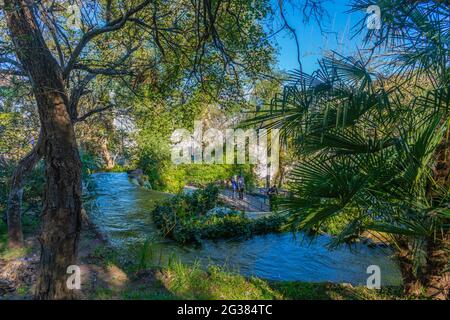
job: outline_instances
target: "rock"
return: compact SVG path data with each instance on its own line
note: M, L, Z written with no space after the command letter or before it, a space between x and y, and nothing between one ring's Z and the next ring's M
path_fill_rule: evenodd
M6 280L1 280L0 278L0 297L1 295L5 295L11 293L12 293L15 291L15 287L14 286L11 282Z
M206 215L207 216L214 216L223 217L227 215L235 215L240 213L236 211L226 207L215 207L207 212Z
M148 176L144 175L142 169L135 169L137 170L128 171L127 173L129 178L133 184L143 187L147 189L152 189L151 186L151 185L148 180Z
M143 174L143 170L141 169L137 169L133 170L127 171L128 177L131 178L138 178L142 176Z
M139 182L137 178L130 178L130 182L135 185L138 186L139 186Z
M145 181L143 184L143 187L150 190L152 189L152 187L149 181Z

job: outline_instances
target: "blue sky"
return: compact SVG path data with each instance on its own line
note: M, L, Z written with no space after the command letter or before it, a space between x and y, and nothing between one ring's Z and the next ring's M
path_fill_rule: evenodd
M295 28L299 41L302 66L304 72L310 73L318 68L317 60L327 51L333 50L344 55L350 55L356 51L357 46L361 46L362 35L358 35L352 39L352 27L364 16L364 12L351 14L344 12L349 9L348 5L349 1L339 0L330 0L325 2L324 6L328 13L329 18L322 20L323 29L328 32L322 33L316 22L312 20L307 24L303 23L303 18L301 10L294 8L285 0L285 15L290 25ZM297 51L295 41L290 32L285 29L272 38L273 43L278 47L278 67L282 70L288 70L299 69L299 65L297 61ZM274 6L276 18L274 22L275 31L281 24L281 20L278 7L278 0L271 0ZM291 0L292 2L301 4L304 0Z

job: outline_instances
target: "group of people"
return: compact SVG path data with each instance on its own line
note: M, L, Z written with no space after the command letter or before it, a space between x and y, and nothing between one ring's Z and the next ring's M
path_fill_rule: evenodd
M242 200L244 196L245 184L245 183L244 179L242 175L238 175L240 176L232 176L231 179L231 185L233 193L233 195L232 196L234 200L236 198L236 194L238 194L239 199L241 199Z
M245 183L244 178L241 174L237 176L233 176L228 180L223 180L222 183L225 188L231 188L232 192L232 198L234 199L238 198L240 200L244 200ZM274 185L269 188L265 192L267 197L269 201L270 210L276 210L276 198L278 197L279 191L276 185Z

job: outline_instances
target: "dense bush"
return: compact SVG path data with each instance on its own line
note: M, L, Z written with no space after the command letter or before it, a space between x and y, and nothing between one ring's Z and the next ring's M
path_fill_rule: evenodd
M285 221L285 217L277 215L255 219L249 219L242 215L230 215L223 217L206 217L197 221L194 225L196 234L198 234L200 238L211 239L218 239L240 237L248 238L252 236L274 232L280 232Z
M217 203L219 192L218 188L214 185L210 184L203 189L198 189L193 192L191 196L188 197L191 206L190 211L195 214L200 216L206 214L207 211L215 207Z
M247 189L251 190L256 184L256 177L253 171L253 165L246 164L242 165L212 164L211 165L205 164L201 165L191 164L174 165L171 161L169 151L162 146L159 146L152 150L147 150L141 154L136 166L143 169L145 174L149 176L149 181L154 189L174 193L182 191L183 187L188 184L194 185L199 187L203 187L211 183L219 181L228 180L233 176L242 174L246 182Z
M44 175L44 165L41 160L32 171L26 178L26 183L24 187L23 196L23 200L25 205L23 209L27 210L32 207L40 207L41 197L43 192L43 188L45 180ZM10 190L11 178L13 174L16 164L0 165L0 184L3 186L0 190L0 210L4 212L7 206L7 202Z
M285 217L280 215L275 215L254 220L246 218L242 213L235 211L225 216L204 214L209 210L213 208L217 203L218 190L216 186L209 185L203 190L197 190L191 195L179 194L164 202L159 205L153 210L152 214L155 224L161 231L163 235L181 243L198 242L202 239L218 239L240 237L248 238L254 235L280 231L285 222Z
M0 189L0 210L3 211L6 209L7 200L8 198L10 179L11 176L13 171L13 167L9 165L0 165L0 185L2 186Z
M23 201L24 205L22 210L27 211L33 209L32 211L39 212L45 183L45 166L44 161L40 160L30 173L26 175L23 194ZM7 206L7 202L10 190L11 178L18 162L8 162L3 164L0 163L0 185L3 185L0 189L0 212L5 212ZM89 178L91 173L99 169L98 163L93 155L82 151L80 151L80 156L82 163L83 173L83 181L86 185L92 183Z

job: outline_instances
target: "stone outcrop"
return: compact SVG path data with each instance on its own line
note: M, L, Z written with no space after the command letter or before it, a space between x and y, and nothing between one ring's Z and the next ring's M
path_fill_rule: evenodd
M148 176L144 175L143 170L141 169L137 169L133 170L127 171L128 176L132 183L139 186L149 189L152 189L151 186L150 182L148 180Z

